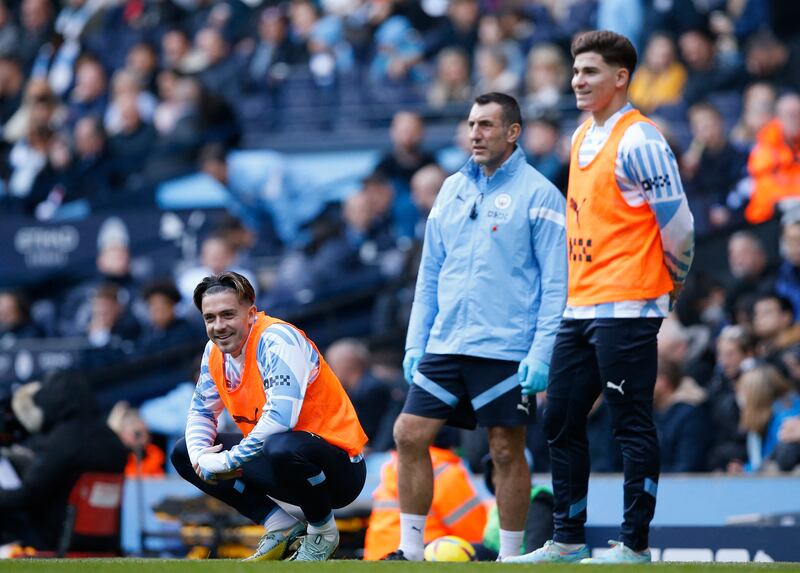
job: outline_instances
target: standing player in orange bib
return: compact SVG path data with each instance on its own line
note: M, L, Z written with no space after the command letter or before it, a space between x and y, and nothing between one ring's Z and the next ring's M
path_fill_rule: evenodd
M171 460L181 476L206 493L230 505L245 516L265 526L265 532L254 555L246 560L276 560L284 558L295 541L303 540L291 559L302 561L322 561L330 558L338 546L339 536L332 510L353 502L364 486L366 471L362 450L367 440L346 392L312 341L295 326L256 311L254 289L246 278L232 271L204 278L194 291L194 303L202 313L209 340L203 356L200 375L188 415L185 437L176 444ZM243 434L217 433L217 420L226 409ZM301 507L308 525L285 512L275 500Z
M551 362L544 426L551 453L554 499L554 539L527 555L506 559L515 562L552 562L639 563L651 561L648 545L649 524L654 514L660 466L658 438L651 414L657 363L657 334L686 278L694 253L693 221L682 187L675 158L658 128L627 102L627 89L636 64L636 51L628 39L610 31L591 31L575 38L571 50L574 60L572 86L577 96L577 107L592 114L573 135L567 202L568 296L564 317L557 335ZM612 416L614 435L621 448L624 462L624 516L620 537L604 555L590 560L584 533L590 465L585 420L599 393L603 392Z

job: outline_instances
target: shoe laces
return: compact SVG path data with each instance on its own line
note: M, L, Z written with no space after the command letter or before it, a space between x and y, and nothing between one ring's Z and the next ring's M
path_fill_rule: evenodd
M298 551L298 559L305 557L307 557L315 561L324 560L329 557L328 552L329 547L325 545L326 540L322 534L317 534L312 537L308 535L301 545Z

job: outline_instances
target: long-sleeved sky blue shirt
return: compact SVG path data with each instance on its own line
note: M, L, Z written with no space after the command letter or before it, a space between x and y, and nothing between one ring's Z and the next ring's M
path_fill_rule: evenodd
M442 187L427 221L422 255L405 348L439 354L455 354L506 360L519 361L529 354L549 364L555 337L565 305L567 289L567 254L565 232L565 200L554 185L527 163L519 147L491 177L485 177L480 167L470 159L461 170L448 178Z

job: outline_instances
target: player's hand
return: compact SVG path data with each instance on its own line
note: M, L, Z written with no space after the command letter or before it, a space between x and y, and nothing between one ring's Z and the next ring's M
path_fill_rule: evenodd
M403 361L403 368L404 376L408 384L412 384L414 375L416 372L420 361L423 355L422 351L415 349L410 349L406 351Z
M220 453L223 447L221 443L216 445L208 447L201 451L196 462L193 467L198 476L204 481L211 484L216 484L217 480L234 479L241 476L242 472L241 468L231 469L227 467L226 455Z
M528 395L532 395L546 390L549 372L549 365L536 358L529 356L521 361L518 370L518 377L520 385L524 394Z

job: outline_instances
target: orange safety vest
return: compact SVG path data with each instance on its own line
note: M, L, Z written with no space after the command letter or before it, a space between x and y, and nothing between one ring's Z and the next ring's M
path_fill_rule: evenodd
M616 181L615 168L618 146L627 128L638 121L653 123L636 110L630 110L619 119L601 150L588 165L580 167L578 157L580 146L591 124L591 118L581 126L572 147L567 200L568 282L568 306L585 306L611 302L655 298L671 291L673 284L665 264L659 228L654 213L646 202L637 207L628 206Z
M338 379L312 341L308 339L303 331L290 324L259 312L256 321L251 330L246 344L241 383L234 390L229 390L225 381L223 353L213 344L208 361L210 375L215 383L222 401L244 436L248 435L260 418L266 401L264 383L257 365L257 349L261 334L272 324L285 324L297 330L318 352L320 363L319 373L315 379L309 381L298 420L292 431L305 431L319 436L353 456L360 454L368 439L360 424L354 408Z
M165 454L160 448L153 444L149 443L145 446L143 459L138 461L134 453L129 454L127 463L124 472L126 477L149 476L164 476L164 470Z
M468 472L460 458L449 450L431 446L430 451L434 474L434 493L431 508L428 514L424 534L425 544L444 535L456 535L472 543L481 542L487 517L487 510L472 484ZM391 458L382 468L380 483L373 494L373 504L365 539L364 560L378 560L398 548L400 537L400 512L398 499L397 455L393 452Z
M757 142L748 159L748 171L754 182L753 190L748 204L745 210L745 217L750 224L764 223L773 216L775 205L784 198L800 196L800 148L791 146L786 140L780 122L776 119L766 124L757 135Z

